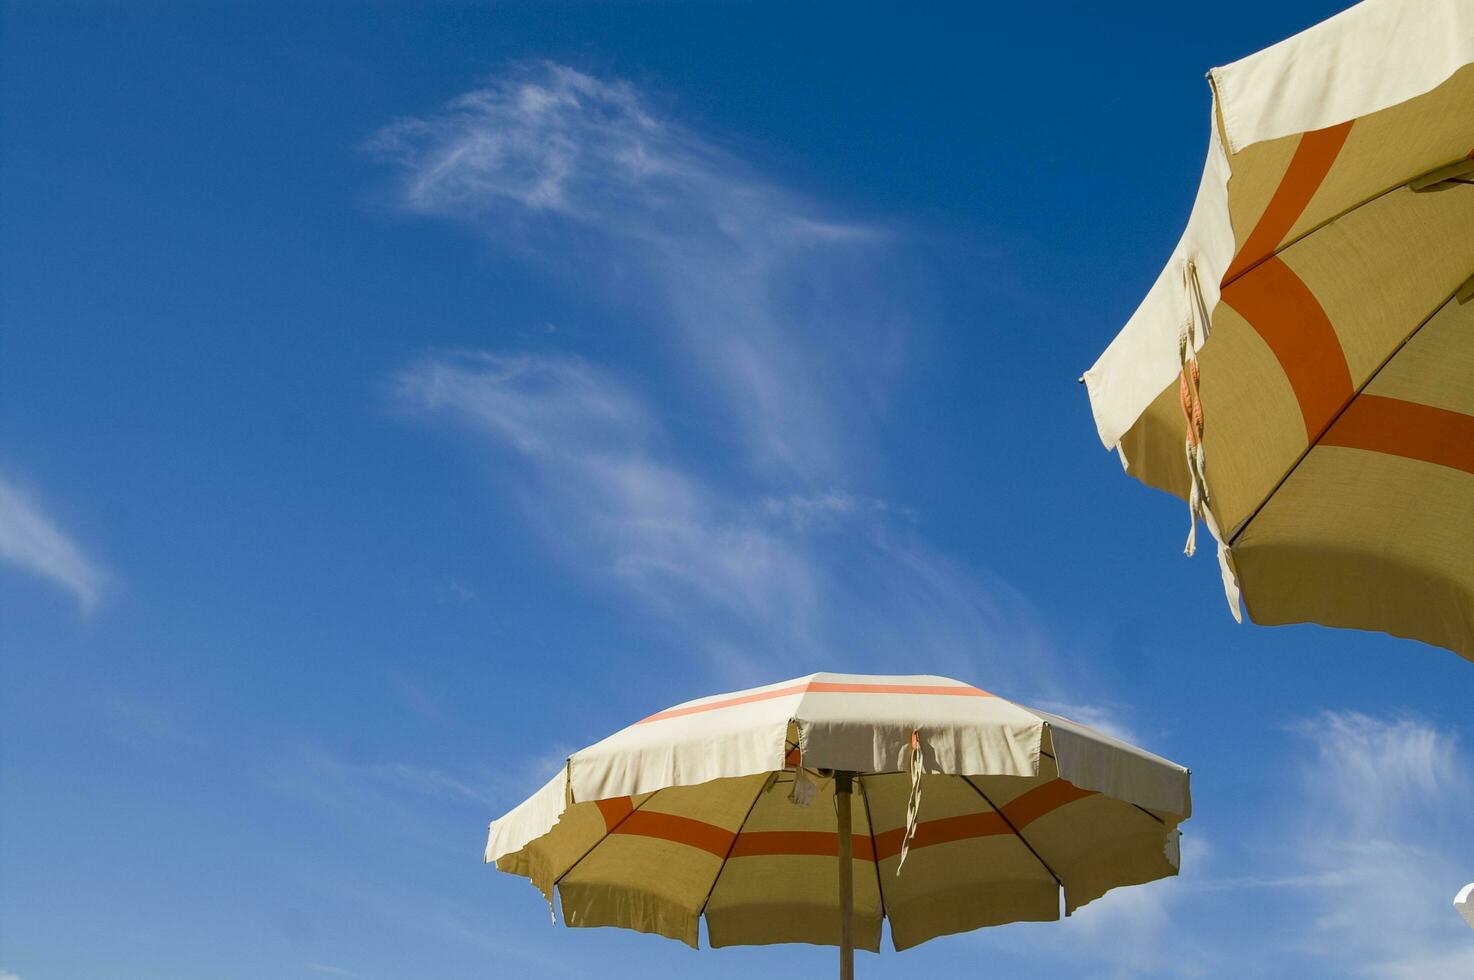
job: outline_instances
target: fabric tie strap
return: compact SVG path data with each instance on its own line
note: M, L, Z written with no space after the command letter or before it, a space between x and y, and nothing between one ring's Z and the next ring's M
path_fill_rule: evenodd
M1195 555L1198 521L1205 523L1217 546L1217 554L1227 602L1236 621L1242 622L1241 595L1230 548L1217 525L1212 511L1206 474L1204 409L1200 389L1200 372L1196 350L1208 336L1210 320L1202 295L1194 261L1188 260L1184 266L1184 285L1188 300L1188 312L1180 327L1179 338L1180 381L1179 386L1180 403L1186 425L1185 452L1189 477L1189 500L1190 528L1183 553L1189 556ZM1200 323L1202 340L1198 340Z
M804 766L802 745L799 747L799 757L794 770L794 781L788 797L789 801L796 806L807 807L812 801L817 791L817 785Z
M909 853L909 848L917 828L921 795L922 760L919 730L913 730L911 737L911 755L910 764L911 788L908 796L905 831L902 841L900 859L895 872L898 877Z

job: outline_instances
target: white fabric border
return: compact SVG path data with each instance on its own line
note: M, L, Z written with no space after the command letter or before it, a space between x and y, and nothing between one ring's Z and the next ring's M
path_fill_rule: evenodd
M539 790L512 810L490 824L484 858L485 863L493 863L500 857L519 851L529 843L547 832L555 825L565 808L567 797L567 767Z
M1199 188L1185 231L1167 264L1131 318L1083 379L1086 386L1100 437L1107 448L1113 450L1154 399L1181 371L1178 349L1180 332L1191 315L1190 298L1184 286L1185 268L1190 261L1194 266L1206 310L1216 309L1220 295L1219 285L1232 260L1235 242L1228 211L1229 165L1215 125L1210 132L1209 148ZM1206 338L1207 330L1198 333L1198 349Z
M490 863L518 851L553 828L570 802L581 803L783 769L790 720L797 726L805 768L902 772L909 761L910 732L920 730L924 771L960 775L1031 775L1036 773L1045 726L1049 726L1061 775L1073 784L1152 809L1189 815L1188 772L1182 767L1073 722L1002 699L901 694L786 695L633 725L570 757L566 766L534 795L490 825L484 859ZM968 687L942 677L816 674L809 677L702 700L724 700L810 682Z
M1474 59L1474 4L1467 0L1366 0L1295 36L1210 73L1220 101L1230 154L1259 142L1332 126L1397 105L1431 91Z
M1118 449L1121 439L1181 370L1176 345L1191 302L1182 287L1186 263L1194 263L1205 307L1210 313L1217 308L1222 278L1233 258L1234 242L1228 211L1229 161L1215 121L1220 117L1232 154L1255 143L1336 125L1395 105L1431 91L1474 60L1474 0L1368 0L1269 48L1209 73L1215 97L1207 162L1187 227L1169 262L1130 320L1084 377L1100 439L1108 449Z
M1026 708L1048 724L1056 762L1061 778L1082 789L1095 790L1113 798L1128 801L1150 809L1176 814L1187 820L1191 813L1190 772L1185 768L1113 737L1051 713Z

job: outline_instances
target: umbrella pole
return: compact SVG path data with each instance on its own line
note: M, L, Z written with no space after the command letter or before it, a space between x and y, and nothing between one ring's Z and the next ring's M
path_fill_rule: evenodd
M835 800L838 828L839 898L841 921L840 969L840 980L854 980L853 880L851 805L853 773L836 771L835 776Z

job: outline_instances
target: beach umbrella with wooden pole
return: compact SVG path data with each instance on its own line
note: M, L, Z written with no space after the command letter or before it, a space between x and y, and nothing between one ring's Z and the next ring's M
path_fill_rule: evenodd
M1092 729L940 676L818 675L688 702L653 714L578 753L537 793L491 825L484 859L502 870L530 878L552 905L557 894L566 926L616 926L668 936L696 947L703 916L710 946L801 942L840 946L841 978L852 977L854 948L878 951L884 918L898 951L945 934L1016 921L1056 920L1081 906L1112 890L1177 874L1178 824L1190 814L1188 770Z
M1252 620L1265 624L1304 622L1378 630L1443 646L1474 660L1474 3L1469 0L1367 0L1322 24L1208 75L1213 99L1208 158L1186 231L1164 270L1120 335L1084 377L1100 436L1134 477L1188 500L1194 532L1200 518L1216 540L1223 581L1236 618L1240 595Z

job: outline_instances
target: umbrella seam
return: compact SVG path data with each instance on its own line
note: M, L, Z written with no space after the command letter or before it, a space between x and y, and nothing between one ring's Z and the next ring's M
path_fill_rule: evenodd
M738 840L741 836L746 824L760 799L776 781L777 771L769 773L758 789L735 833L724 857L702 903L697 912L698 919L705 917L707 906L722 875ZM710 924L708 919L708 941L710 944Z
M1256 507L1237 527L1228 538L1229 547L1236 545L1239 539L1315 448L1320 445L1328 432L1379 375L1434 318L1454 301L1463 284L1459 285L1429 312L1364 380L1329 421L1320 430Z
M1158 823L1164 826L1166 825L1165 821L1149 810L1133 802L1132 805Z
M855 781L860 787L865 809L867 824L871 840L871 852L875 857L874 862L881 916L883 920L887 918L886 905L884 897L880 867L881 862L875 842L875 830L869 800L868 789L865 788L862 775L856 774Z
M1220 285L1220 289L1225 288L1247 275L1269 260L1279 256L1284 252L1332 224L1361 209L1405 187L1425 174L1417 174L1372 194L1315 224L1290 240L1282 243L1241 270L1230 279L1223 281ZM1451 162L1456 163L1468 157L1462 157ZM1435 168L1424 173L1430 173L1442 168Z
M1024 845L1056 882L1059 888L1064 889L1064 884L1062 880L1023 835L1003 811L967 776L963 776L963 781L979 795L1000 817L1013 833Z
M1149 810L1133 802L1131 805L1164 826L1166 825L1165 821ZM1044 751L1041 747L1040 754L1057 762L1056 757L1051 753Z
M612 827L607 828L605 834L601 836L566 870L553 881L553 889L558 888L563 880L595 849L615 833L621 825L663 790L655 790L636 806L632 806L631 810L626 814Z

